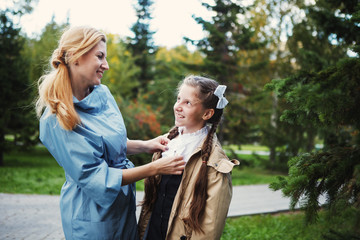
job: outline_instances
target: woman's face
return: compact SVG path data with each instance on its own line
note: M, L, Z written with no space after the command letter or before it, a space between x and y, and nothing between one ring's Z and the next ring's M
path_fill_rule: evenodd
M109 67L106 58L107 54L106 49L106 42L101 41L88 52L80 57L74 64L71 70L72 75L72 79L85 88L88 88L101 83L101 79L105 71L109 69Z
M189 85L183 84L180 88L177 98L177 100L173 107L174 111L175 121L175 125L178 127L185 127L184 133L191 133L201 129L205 125L205 121L206 117L203 117L206 115L207 111L203 106L201 101L198 97L198 89Z

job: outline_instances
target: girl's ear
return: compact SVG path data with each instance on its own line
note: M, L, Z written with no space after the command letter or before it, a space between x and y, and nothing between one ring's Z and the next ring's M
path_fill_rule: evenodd
M202 117L202 119L206 121L210 119L214 114L214 109L206 109Z

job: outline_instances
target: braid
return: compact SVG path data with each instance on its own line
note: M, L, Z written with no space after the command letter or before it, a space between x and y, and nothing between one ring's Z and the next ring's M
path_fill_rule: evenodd
M155 203L157 194L158 178L157 176L153 176L145 178L144 183L144 200L139 204L142 206L146 206L149 210L152 209Z
M201 151L201 156L202 162L195 185L193 193L193 198L190 206L189 215L185 220L188 225L195 230L203 233L203 229L201 227L201 223L203 219L205 211L206 201L208 197L207 190L208 183L207 172L207 163L209 159L212 149L213 136L215 134L218 123L214 123L211 128L202 146Z
M175 127L173 128L169 131L168 138L170 140L174 139L175 137L179 135L178 128L179 127Z
M208 160L210 156L212 149L212 145L213 137L215 133L217 128L218 122L213 124L206 138L202 147L202 159L203 163L207 163Z
M159 177L157 176L152 176L144 179L144 186L145 184L144 190L145 196L143 201L139 205L145 206L149 209L152 209L155 203L157 194L157 187L159 183ZM172 139L176 137L179 133L178 131L178 127L174 127L169 131L168 135L168 139ZM153 157L157 159L161 157L161 152L156 152Z

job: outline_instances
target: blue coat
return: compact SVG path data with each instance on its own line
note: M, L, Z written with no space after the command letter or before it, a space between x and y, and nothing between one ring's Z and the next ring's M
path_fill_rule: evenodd
M48 114L47 108L40 120L40 139L65 172L66 180L61 190L60 206L63 229L66 239L137 239L135 191L135 184L122 186L122 169L135 167L126 157L126 150L127 136L123 119L115 100L106 86L99 85L85 98L79 102L74 96L74 104L81 120L81 125L70 131L65 130L60 126L55 114Z

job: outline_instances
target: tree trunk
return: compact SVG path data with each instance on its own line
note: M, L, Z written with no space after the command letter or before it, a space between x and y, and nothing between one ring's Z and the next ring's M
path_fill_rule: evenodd
M270 149L269 160L272 165L275 166L276 162L276 150L274 146L271 146Z
M311 131L307 131L307 136L308 134L307 139L306 150L307 152L311 152L314 149L315 145L315 130L313 129L309 130Z
M3 156L3 152L1 150L0 157L0 167L4 166Z
M219 124L218 129L219 130L218 133L218 138L220 143L223 144L224 136L223 131L224 127L223 125L225 121L223 121L223 122Z
M1 129L0 138L0 167L3 166L4 166L4 162L3 159L4 153L5 139L4 135L2 130Z
M278 98L276 94L274 93L273 92L272 101L273 99L272 106L272 113L270 117L270 123L271 127L276 131L272 131L276 134L277 130L277 122L278 116L277 112L278 104ZM274 167L276 163L276 144L270 144L273 146L270 146L270 154L269 159L273 166ZM276 143L275 139L274 140L274 143ZM274 138L276 136L273 136Z

